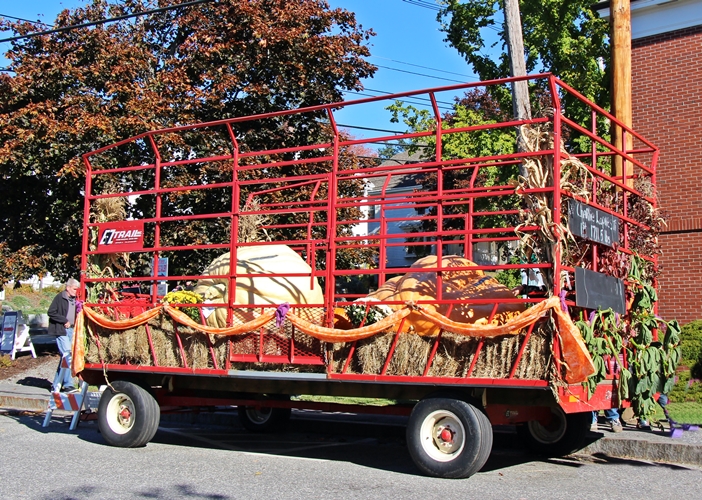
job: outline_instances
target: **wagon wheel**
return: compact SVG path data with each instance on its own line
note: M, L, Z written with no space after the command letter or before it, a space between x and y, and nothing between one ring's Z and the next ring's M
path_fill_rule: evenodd
M98 424L100 432L109 445L128 448L144 446L151 440L157 431L160 419L160 407L152 395L145 389L131 382L123 381L115 381L103 393L100 400L98 411Z
M451 398L436 397L422 400L413 408L407 427L407 443L410 455L419 469L430 476L446 478L466 478L478 472L488 459L492 446L493 438L491 425L486 415L473 405L465 401Z
M517 426L517 434L531 451L542 455L554 457L567 455L573 453L581 448L592 421L592 412L566 414L560 407L551 407L552 417L550 422L544 423L537 421L531 421Z
M243 427L252 432L267 432L281 429L289 421L291 414L291 408L284 408L272 407L263 405L259 406L238 406L237 411L239 419ZM289 396L283 399L289 399Z

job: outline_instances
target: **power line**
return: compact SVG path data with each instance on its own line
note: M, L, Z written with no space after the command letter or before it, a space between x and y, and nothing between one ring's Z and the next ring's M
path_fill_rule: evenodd
M371 57L382 59L400 64L416 67L433 71L443 73L479 80L479 77L475 75L467 75L460 73L434 68L416 64L405 62L383 57L381 56L377 56L371 55Z
M435 76L405 70L379 65L375 65L379 68L381 68L399 72L409 74L425 77L432 78L439 80L446 81L454 83L465 83L465 80L458 80Z
M404 2L413 5L436 11L438 12L442 10L441 7L434 3L426 0L401 0Z
M439 6L426 0L401 0L404 2L413 5L421 7L438 12L441 12L443 9ZM492 25L485 26L485 27L499 33L500 29Z
M140 16L167 11L182 7L186 7L216 1L214 0L193 0L185 3L134 13L105 19L76 25L72 25L54 29L22 35L4 39L0 39L0 43L14 41L27 38L62 32L80 28L93 26L108 23Z
M393 93L392 92L377 90L369 88L364 89L370 92L375 92L381 94L385 94L389 95ZM429 103L430 103L432 99L416 96L411 97L413 98L420 101L425 101ZM443 101L436 100L437 104L445 105L450 107L454 105L452 104L454 103Z
M12 16L4 14L0 14L0 17L2 17L15 20L27 22L35 24L39 24L45 26L50 27L51 25L44 23L40 21L34 21L22 18Z
M414 104L420 106L424 106L428 108L430 106L429 99L409 96L402 99L403 102L410 104ZM346 90L341 92L344 94L347 94L364 97L379 97L379 94L371 94L362 92ZM443 105L439 105L438 108L445 111L449 111L453 110L452 105L446 103ZM366 89L372 92L379 92L382 94L392 94L391 92L387 92L375 91L371 89Z

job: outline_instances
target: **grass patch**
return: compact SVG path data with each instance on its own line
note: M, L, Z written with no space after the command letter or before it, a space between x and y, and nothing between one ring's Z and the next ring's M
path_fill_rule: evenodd
M371 398L349 397L342 397L314 395L301 395L297 396L292 396L291 400L296 401L300 401L324 403L342 404L349 405L380 406L388 406L398 404L398 400Z
M670 403L668 406L668 412L673 420L679 423L693 424L702 425L702 403L698 402L683 402L681 403Z
M680 344L682 355L678 369L676 374L677 380L674 386L668 395L670 402L669 408L672 408L674 404L693 403L702 404L702 382L699 380L702 375L702 320L697 320L682 326L681 331L681 342ZM676 417L671 414L672 418L677 421ZM698 420L695 422L702 422L702 420Z
M702 425L702 403L698 402L686 402L676 403L670 402L667 407L669 415L674 421L680 424L689 424ZM651 422L654 423L660 421L665 422L667 419L660 405L656 405L654 414L651 417Z
M20 311L25 315L34 314L45 314L54 297L62 288L52 287L47 287L41 290L34 290L31 286L23 285L17 288L9 287L5 288L5 304L10 306L13 310Z

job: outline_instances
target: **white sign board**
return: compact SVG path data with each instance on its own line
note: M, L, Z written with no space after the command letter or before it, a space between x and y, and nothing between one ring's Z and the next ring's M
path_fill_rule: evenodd
M13 350L15 338L15 333L18 313L15 311L9 311L4 313L2 328L2 338L0 344L0 351L5 352L12 352Z
M168 257L164 258L158 258L157 276L162 277L168 277ZM165 281L160 281L157 286L157 296L165 296L168 292L168 283ZM154 262L152 258L152 270ZM152 294L153 292L153 285L152 287Z

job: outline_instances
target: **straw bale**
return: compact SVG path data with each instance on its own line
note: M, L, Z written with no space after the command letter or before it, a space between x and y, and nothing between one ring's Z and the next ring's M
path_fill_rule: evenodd
M123 332L110 331L89 323L91 334L87 336L86 362L100 363L101 358L108 363L131 363L153 366L145 326ZM432 377L465 377L474 359L479 340L445 331L438 341L437 351L427 374ZM504 378L508 376L525 336L525 330L518 335L483 339L483 344L471 376L482 378ZM401 332L386 374L402 376L421 376L424 372L429 355L437 338ZM525 348L522 359L515 373L517 379L547 379L552 356L550 341L553 326L548 322L539 322L535 328ZM396 333L384 333L358 342L346 373L380 375ZM170 318L156 317L148 323L159 366L179 367L183 365L174 326ZM322 342L299 332L295 332L295 355L323 355L324 361L332 360L334 372L341 373L354 343L324 344L330 352L324 354ZM209 335L219 369L226 367L231 339L231 354L258 354L260 342L258 331L235 337ZM195 369L214 368L207 335L179 325L178 330L189 367ZM272 327L264 330L264 355L289 355L289 344L293 329L287 323L283 329ZM232 368L244 370L321 373L327 369L324 365L234 362ZM97 337L101 347L99 353L93 336Z
M176 339L175 338L173 331L169 332L159 326L158 326L151 329L152 339L157 360L160 366L177 367L182 367L182 362Z

